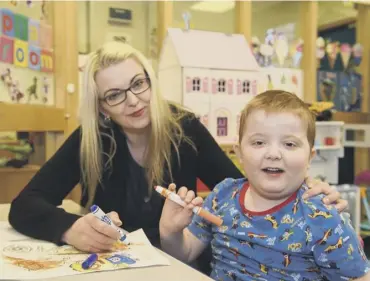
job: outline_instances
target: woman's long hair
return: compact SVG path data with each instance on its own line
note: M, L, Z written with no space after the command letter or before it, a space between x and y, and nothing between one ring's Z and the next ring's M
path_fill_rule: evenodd
M81 168L81 178L83 186L87 188L88 196L87 207L92 205L98 183L101 183L103 171L106 167L112 164L112 159L116 150L116 143L113 135L106 133L102 133L101 128L107 127L99 116L98 91L95 79L98 71L121 62L128 58L132 58L142 65L143 68L150 80L152 93L150 104L151 132L145 160L146 166L149 194L151 194L153 185L162 183L163 181L165 167L168 167L169 177L172 181L171 160L171 144L173 145L179 160L179 153L178 148L181 141L185 140L191 142L184 134L180 121L185 114L183 110L179 110L177 114L172 113L169 103L164 99L160 93L156 76L154 71L151 65L144 55L129 45L121 42L110 42L105 44L99 49L89 55L87 62L84 68L83 79L83 88L79 113L82 133L81 140L80 158ZM107 162L103 164L103 155L102 136L110 138L112 144L110 149L107 153Z

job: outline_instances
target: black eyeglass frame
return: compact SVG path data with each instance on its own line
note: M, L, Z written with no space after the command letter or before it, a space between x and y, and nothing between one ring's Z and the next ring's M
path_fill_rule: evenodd
M111 107L116 106L126 101L127 97L127 93L129 90L132 94L137 95L139 95L143 93L149 89L150 87L151 89L151 83L150 78L146 76L145 78L140 78L136 80L135 81L135 82L131 84L129 88L125 89L111 89L120 92L118 93L123 93L125 94L125 98L121 101L115 104L110 104L107 100L108 96L105 95L103 98L99 98L100 101L104 102L110 106ZM132 88L138 81L146 81L148 85L149 86L139 92L137 92L133 91Z

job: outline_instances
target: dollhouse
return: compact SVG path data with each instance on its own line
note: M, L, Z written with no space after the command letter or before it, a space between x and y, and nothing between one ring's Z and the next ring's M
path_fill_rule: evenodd
M251 98L258 93L258 87L260 75L260 68L245 37L239 34L227 34L215 32L196 30L185 30L177 28L169 28L161 51L158 69L160 88L165 98L183 105L197 114L201 121L209 130L219 144L227 144L234 143L237 137L240 111Z

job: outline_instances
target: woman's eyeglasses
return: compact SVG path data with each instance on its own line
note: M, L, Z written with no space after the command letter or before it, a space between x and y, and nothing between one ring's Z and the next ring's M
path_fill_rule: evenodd
M141 78L143 79L138 79L127 89L113 89L111 90L102 98L100 100L104 101L110 106L114 106L119 104L123 102L127 99L127 92L130 91L133 95L138 95L144 92L150 88L150 79L148 78Z

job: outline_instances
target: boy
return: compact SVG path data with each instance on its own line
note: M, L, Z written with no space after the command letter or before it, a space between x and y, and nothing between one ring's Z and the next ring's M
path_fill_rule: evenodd
M370 265L348 220L342 217L336 209L323 204L321 195L306 199L302 195L306 188L304 181L314 152L315 128L315 117L297 96L283 91L268 91L258 95L246 106L241 115L239 134L239 144L236 149L248 179L226 179L217 185L204 202L203 207L211 212L223 218L223 225L219 227L212 225L199 216L192 217L191 208L202 203L201 197L194 198L194 193L183 187L177 192L188 204L184 209L167 199L163 210L160 225L160 232L163 249L181 260L192 261L211 243L213 253L212 272L211 277L217 280L300 280L370 280Z

